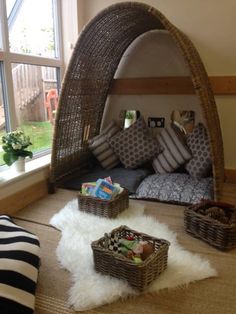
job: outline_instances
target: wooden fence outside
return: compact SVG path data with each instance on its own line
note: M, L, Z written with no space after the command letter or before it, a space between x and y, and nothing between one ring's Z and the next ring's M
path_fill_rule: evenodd
M56 72L55 68L46 67L42 67L34 65L22 64L18 64L13 67L12 71L14 88L14 92L16 111L19 120L30 121L44 121L48 120L47 113L45 109L44 104L48 90L53 87L56 88Z

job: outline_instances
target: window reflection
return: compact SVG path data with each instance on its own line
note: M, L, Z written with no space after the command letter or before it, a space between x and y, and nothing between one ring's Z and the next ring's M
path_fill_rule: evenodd
M120 121L121 125L123 128L127 128L133 124L140 116L140 111L136 110L121 110L120 115Z
M190 111L184 110L174 110L171 115L171 120L180 130L186 134L187 133L191 133L193 130L195 122L195 112L191 110Z

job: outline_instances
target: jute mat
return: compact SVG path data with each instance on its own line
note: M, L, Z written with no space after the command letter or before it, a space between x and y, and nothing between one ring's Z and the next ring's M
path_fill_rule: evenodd
M183 207L147 202L146 203L146 212L157 217L159 221L168 224L173 231L177 232L179 243L189 250L201 254L206 257L217 270L220 276L213 279L208 279L194 283L180 289L167 291L166 290L154 295L145 295L135 298L130 298L124 301L120 300L112 304L100 307L92 311L86 311L85 314L128 314L133 313L142 314L197 313L220 314L225 313L230 314L236 313L235 285L236 279L236 249L229 252L222 252L215 249L203 242L191 237L185 233L183 223ZM57 193L39 201L16 214L21 219L15 219L15 222L31 231L39 236L41 247L41 260L42 264L40 270L36 298L36 314L52 314L77 313L67 306L67 292L71 286L71 281L70 274L61 268L57 261L55 251L61 235L60 232L47 225L51 217L69 201L74 198L75 192L59 190ZM38 223L21 220L25 218L28 220L36 221Z

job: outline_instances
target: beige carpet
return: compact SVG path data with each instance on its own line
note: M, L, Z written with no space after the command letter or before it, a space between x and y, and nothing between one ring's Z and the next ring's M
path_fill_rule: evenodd
M133 298L123 301L118 301L112 304L101 307L93 311L88 311L83 313L90 314L100 314L117 313L126 314L135 313L139 314L178 313L190 313L225 314L236 313L235 283L236 281L236 249L226 253L217 250L211 247L207 244L201 241L191 237L185 233L183 225L183 207L150 202L143 202L146 209L146 213L154 216L161 222L168 224L173 231L177 232L180 244L190 251L200 254L208 259L212 265L219 273L218 277L196 282L180 289L167 291L162 291L158 294L152 295L143 295L137 298ZM67 296L67 292L71 284L69 273L60 268L56 259L55 251L60 237L60 232L47 225L50 218L70 200L74 198L77 193L58 189L58 192L43 199L19 212L15 215L17 223L38 235L41 243L41 257L42 265L40 270L36 302L36 314L44 314L55 313L53 314L76 313L66 305Z

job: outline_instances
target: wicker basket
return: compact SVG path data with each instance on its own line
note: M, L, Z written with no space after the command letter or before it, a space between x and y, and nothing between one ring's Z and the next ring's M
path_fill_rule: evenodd
M138 264L127 258L120 253L115 252L108 249L106 236L103 237L91 244L93 251L95 270L103 274L126 280L133 288L139 291L142 291L147 288L149 284L161 274L167 267L168 250L170 243L167 241L162 239L158 239L148 235L130 229L126 226L121 226L113 230L109 235L111 238L115 235L119 238L124 238L127 236L131 236L140 241L141 240L147 241L154 245L154 252L145 260L142 263Z
M205 200L198 204L191 206L184 211L184 222L186 231L192 235L205 241L211 245L221 250L228 250L236 247L236 209L233 205L224 203ZM226 220L225 223L212 218L205 214L205 211L212 207L217 207L221 208L224 212Z
M79 210L99 216L110 218L114 218L120 213L124 210L129 207L129 195L128 190L124 189L121 193L117 195L114 199L110 200L104 200L102 199L89 196L85 196L80 193L78 194L78 198Z

